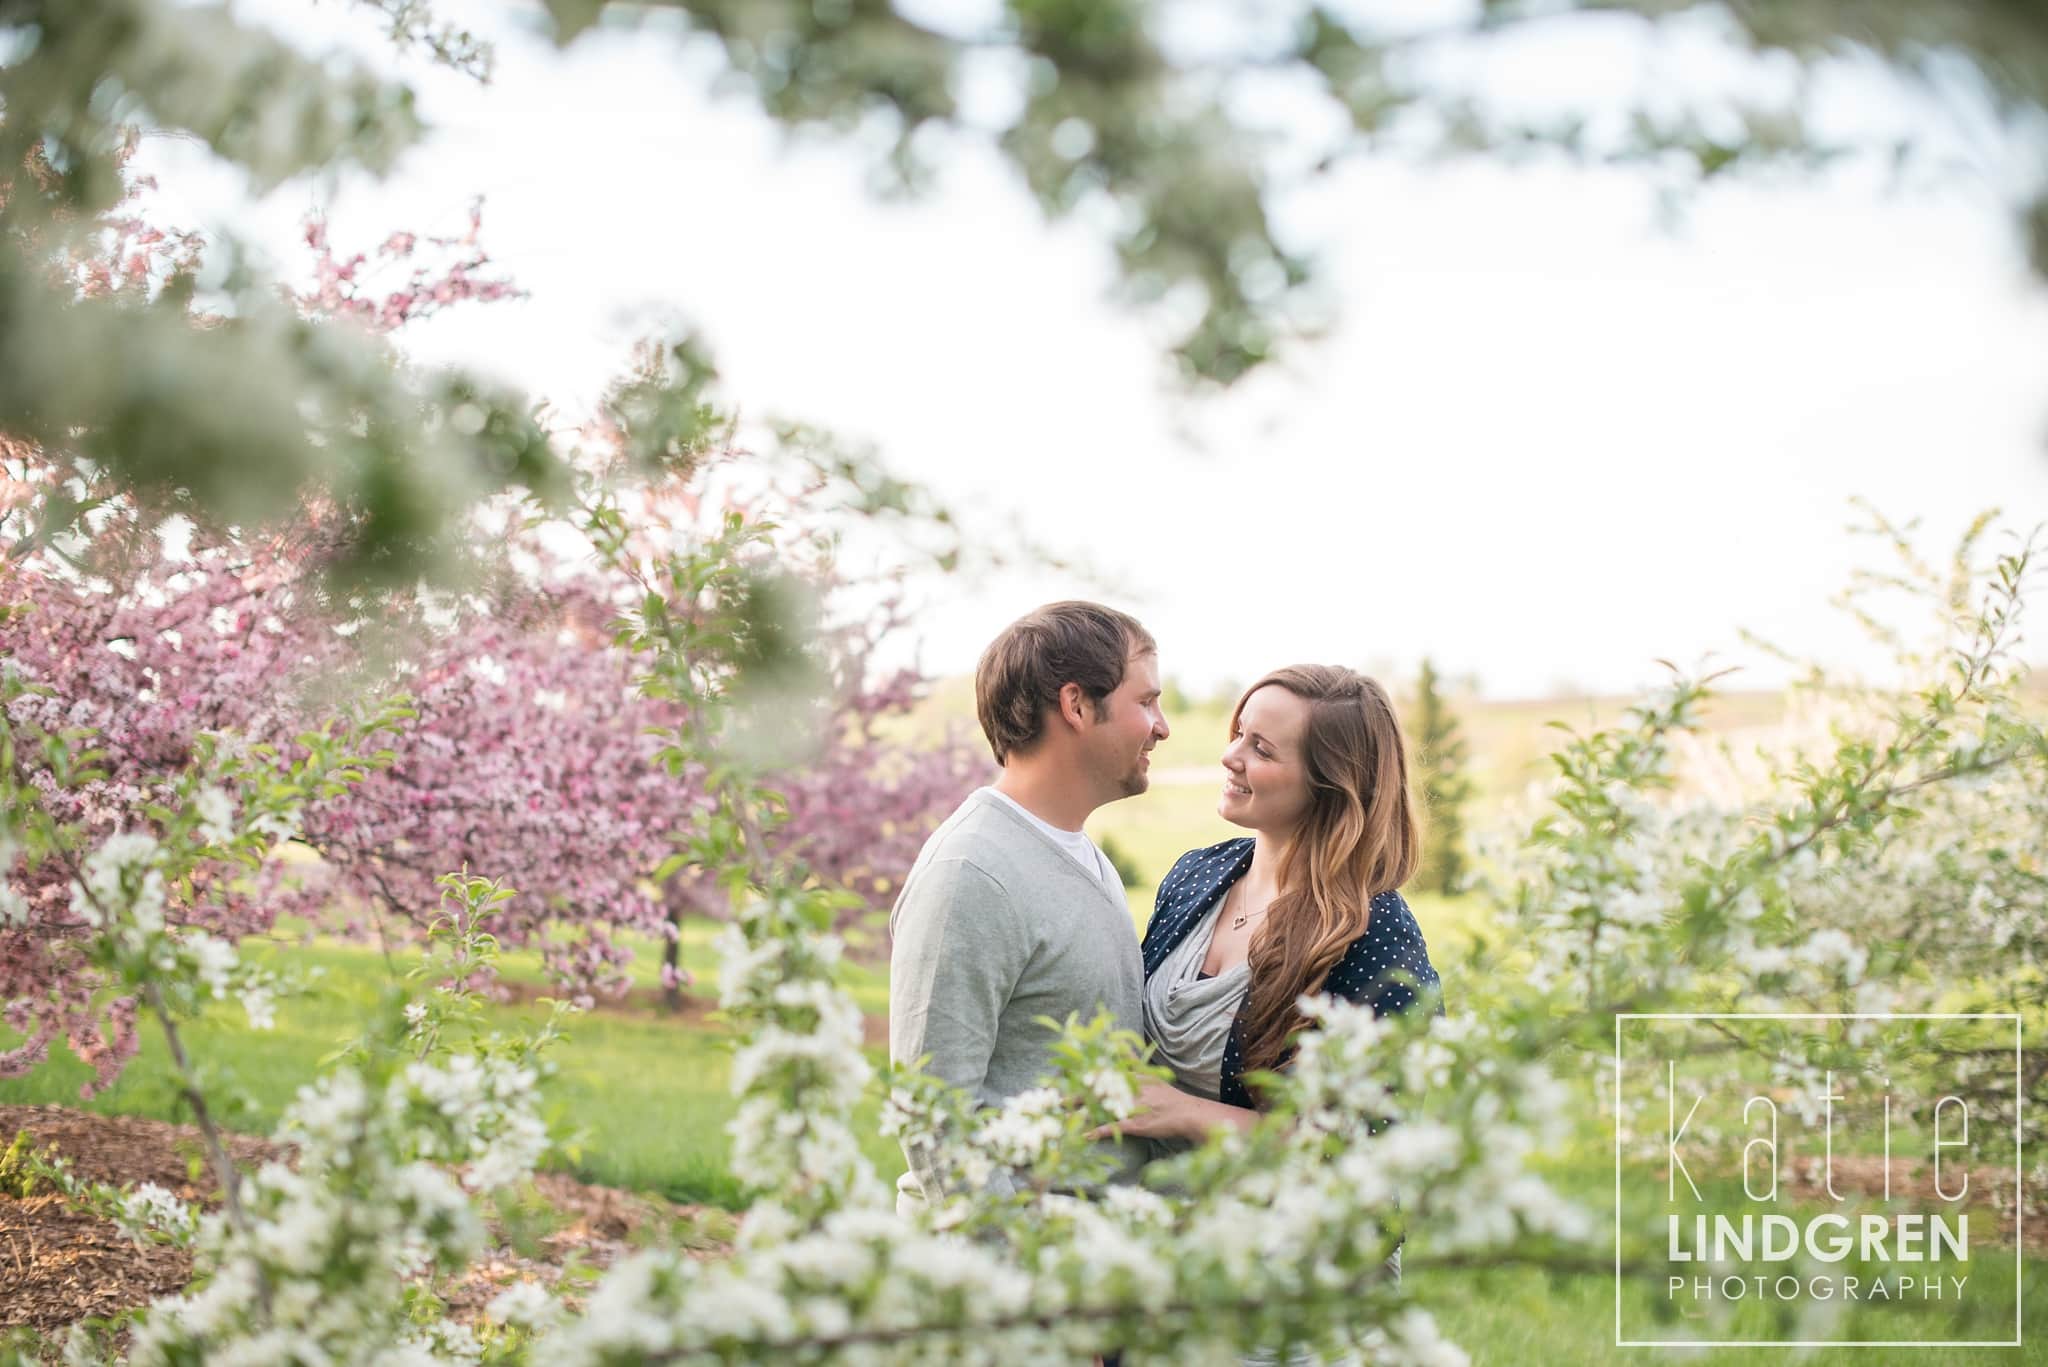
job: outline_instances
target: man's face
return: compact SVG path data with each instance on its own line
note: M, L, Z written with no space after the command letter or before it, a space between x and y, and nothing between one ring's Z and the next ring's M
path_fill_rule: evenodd
M1147 650L1130 655L1121 685L1104 700L1101 720L1095 720L1086 740L1090 772L1114 799L1142 794L1149 785L1150 750L1171 733L1160 706L1161 684L1156 652Z

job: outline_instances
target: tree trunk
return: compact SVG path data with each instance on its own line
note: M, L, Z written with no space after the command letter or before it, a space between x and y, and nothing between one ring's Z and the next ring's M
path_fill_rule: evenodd
M670 906L667 921L674 931L664 944L663 1008L670 1015L681 1013L683 1000L680 953L682 922L682 910L680 906Z

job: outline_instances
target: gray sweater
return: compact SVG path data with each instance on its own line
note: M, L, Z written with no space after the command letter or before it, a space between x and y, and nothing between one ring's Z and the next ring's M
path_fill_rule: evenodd
M1127 902L999 798L980 789L931 835L910 872L891 915L890 1048L892 1062L906 1063L929 1055L928 1073L994 1107L1049 1075L1054 1035L1036 1020L1077 1014L1084 1022L1106 1008L1123 1028L1141 1029L1142 962ZM899 1182L899 1206L918 1204L936 1178L921 1153L906 1152L911 1169Z

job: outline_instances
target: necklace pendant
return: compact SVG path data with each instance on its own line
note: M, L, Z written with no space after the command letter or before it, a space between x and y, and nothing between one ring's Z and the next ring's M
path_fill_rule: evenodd
M1239 914L1233 919L1232 926L1233 930L1243 928L1249 918L1246 914Z

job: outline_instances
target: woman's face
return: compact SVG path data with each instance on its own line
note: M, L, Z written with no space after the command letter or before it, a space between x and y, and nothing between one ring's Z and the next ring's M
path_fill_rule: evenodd
M1282 836L1296 827L1309 810L1312 792L1303 749L1310 705L1296 694L1274 684L1256 689L1242 705L1235 732L1220 760L1227 772L1218 811L1224 819L1247 829Z

